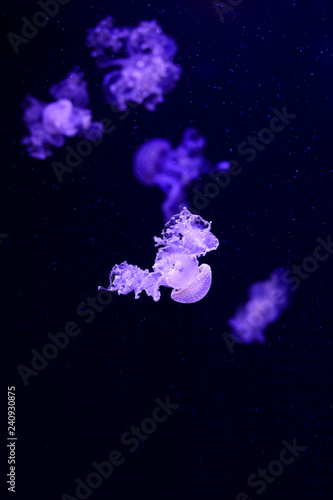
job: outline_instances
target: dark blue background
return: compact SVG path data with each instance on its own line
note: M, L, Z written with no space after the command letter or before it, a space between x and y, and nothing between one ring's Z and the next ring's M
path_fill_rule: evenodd
M290 306L267 331L266 345L237 345L231 356L222 336L228 330L227 321L246 297L250 284L266 278L277 267L289 268L312 254L319 236L325 239L332 231L332 65L333 39L330 1L244 1L221 23L210 1L144 1L71 1L15 55L5 35L10 31L20 34L23 15L30 19L39 8L37 2L12 2L4 6L2 94L3 102L1 232L10 234L0 246L3 289L3 339L7 341L7 384L17 387L17 497L28 499L59 499L64 492L74 495L74 481L92 472L91 461L103 461L119 443L121 434L153 413L155 399L168 396L181 407L137 451L126 455L126 462L90 496L94 499L139 499L234 500L239 492L246 491L252 500L260 497L246 483L248 476L278 457L284 440L296 440L308 449L267 489L264 499L332 499L332 256L292 294ZM211 292L198 304L184 305L173 302L164 288L159 303L144 295L137 301L133 294L117 297L87 325L76 313L77 306L89 296L96 297L98 285L107 286L111 266L124 260L150 269L155 256L152 236L160 234L163 224L160 207L164 195L157 189L145 188L134 179L131 168L133 153L144 140L165 136L178 145L185 127L196 126L208 140L207 157L213 162L238 159L244 170L200 215L213 222L212 231L221 240L218 250L204 258L214 271ZM100 86L104 72L98 70L85 45L85 31L110 13L118 26L154 19L180 46L175 60L183 69L182 78L154 114L139 107L121 122L104 101ZM111 118L118 127L59 185L51 166L52 160L65 161L65 150L56 151L53 159L38 161L29 157L20 141L25 132L20 103L27 93L46 100L49 86L65 77L78 64L88 80L94 119ZM77 321L83 331L25 388L16 366L30 363L32 347L40 351L47 341L47 334L61 332L68 321ZM273 108L284 108L298 116L248 166L237 154L237 145L268 125ZM208 177L194 184L201 190Z

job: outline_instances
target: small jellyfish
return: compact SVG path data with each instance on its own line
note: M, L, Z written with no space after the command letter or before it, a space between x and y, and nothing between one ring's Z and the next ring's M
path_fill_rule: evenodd
M165 221L169 220L172 216L179 212L182 207L187 205L186 194L186 189L194 179L197 179L202 174L210 172L212 170L225 170L230 167L230 163L226 161L218 163L214 168L204 156L206 141L195 128L189 128L185 130L180 146L173 149L171 143L165 139L155 138L148 141L138 148L133 160L133 171L135 176L143 185L150 186L156 185L164 192L166 196L162 206L162 210Z
M191 214L184 206L182 211L173 217L165 226L160 237L154 237L155 243L158 249L152 272L140 269L138 266L129 264L126 261L119 265L114 266L110 274L110 285L107 290L116 291L120 294L127 294L134 290L136 300L143 290L157 302L160 298L161 294L159 290L160 286L171 288L171 299L177 302L185 304L196 303L206 296L211 286L212 274L210 266L206 264L199 265L198 257L203 256L210 251L216 250L219 244L218 240L211 232L211 223L206 221L199 216Z
M112 67L116 68L105 75L102 87L106 100L113 106L122 111L126 110L129 101L144 105L147 110L155 111L157 104L163 102L163 96L173 90L181 75L181 68L174 64L172 60L177 51L177 45L171 37L164 34L155 20L142 22L136 27L114 27L112 16L108 16L94 28L89 29L86 42L88 47L92 48L91 55L96 58L98 67L103 68Z
M30 96L27 97L24 103L24 112L23 119L29 131L30 135L26 135L22 140L22 144L26 145L29 155L37 159L45 159L53 154L50 148L51 146L59 148L63 146L67 137L72 137L76 135L83 137L89 140L92 138L97 139L103 134L103 124L99 122L92 122L92 113L87 107L89 103L89 96L87 90L87 85L83 78L83 74L75 70L68 75L64 80L52 86L49 91L50 95L57 100L50 103L46 103Z
M265 340L264 332L267 326L278 318L280 314L289 304L289 290L282 280L280 271L274 271L271 275L269 280L255 283L251 287L248 294L249 298L248 302L239 308L236 313L227 323L233 328L233 337L238 340L247 344L255 342L263 343Z

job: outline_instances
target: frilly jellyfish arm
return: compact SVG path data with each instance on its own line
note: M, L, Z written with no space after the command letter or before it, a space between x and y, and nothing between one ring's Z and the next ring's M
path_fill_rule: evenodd
M218 240L211 232L211 222L208 222L199 216L191 214L185 207L181 213L173 217L165 226L162 232L161 238L154 236L155 246L160 246L159 253L167 253L176 248L180 248L184 254L197 256L204 256L208 251L216 250L219 244Z
M198 257L204 255L209 251L215 250L219 244L218 240L210 231L211 224L197 215L193 215L185 208L166 224L161 238L154 237L157 246L159 246L152 272L126 263L114 266L110 274L110 285L108 290L116 291L120 294L127 294L134 290L135 298L139 298L140 294L143 290L157 302L160 297L159 286L172 288L171 297L174 301L186 304L198 302L208 293L211 285L212 275L210 266L203 264L199 266Z
M181 71L172 61L165 60L159 56L152 56L144 54L132 57L123 61L120 69L114 70L105 76L103 82L103 89L104 95L107 101L122 111L127 108L127 102L131 101L144 105L147 110L151 111L155 111L157 105L164 100L163 95L172 91L180 77Z
M88 47L92 48L91 56L96 58L98 67L100 68L104 68L114 64L114 55L122 51L123 51L125 55L127 41L132 29L127 27L115 28L113 20L111 16L107 16L106 18L99 22L95 28L89 28L86 43Z
M125 295L138 288L144 279L150 272L147 270L142 270L137 266L129 264L125 261L119 265L115 265L111 271L109 278L110 284L108 290L113 291L118 291L118 295L123 294ZM102 289L102 286L97 288Z
M174 40L169 36L164 34L161 27L157 23L155 19L151 21L144 21L139 24L138 27L132 30L128 40L128 50L131 55L136 55L140 53L150 54L156 56L160 56L164 58L170 58L174 57L178 49Z
M279 316L282 310L288 306L289 302L289 290L282 280L280 271L275 271L271 276L269 280L255 283L249 290L249 299L247 303L238 309L235 315L228 322L232 328L234 337L247 344L255 342L265 342L264 332L268 325L276 320Z
M82 108L86 108L89 104L89 95L87 89L87 83L83 80L84 74L79 72L76 70L68 74L66 78L58 83L51 86L49 92L52 97L57 100L60 99L65 99L70 100L74 107Z
M43 118L44 130L51 135L61 134L67 137L72 137L78 133L82 129L89 129L91 125L91 110L74 107L70 101L66 99L61 99L46 106L43 111Z
M117 291L119 295L125 295L133 291L135 292L135 299L139 299L141 291L145 290L148 296L152 296L155 301L158 301L160 297L159 287L163 278L160 273L150 272L147 270L143 270L137 266L129 264L126 261L119 265L115 265L111 271L109 278L110 284L108 288L106 289L100 286L97 288L108 290L113 292Z

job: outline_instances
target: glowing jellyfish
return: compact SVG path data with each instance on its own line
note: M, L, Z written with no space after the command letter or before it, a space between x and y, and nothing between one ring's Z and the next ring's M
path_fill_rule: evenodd
M25 136L22 140L22 144L26 145L30 156L37 159L45 159L53 154L50 148L51 146L59 148L63 146L67 137L72 137L76 135L83 137L89 140L94 139L98 139L103 133L103 124L101 123L92 121L92 113L87 107L89 103L89 96L87 90L87 85L83 78L83 74L75 70L68 75L65 79L51 87L49 91L50 95L56 100L48 104L29 96L25 100L24 105L25 109L23 119L29 131L30 135Z
M249 290L249 300L246 304L239 308L234 317L227 321L233 330L233 335L235 339L248 344L255 342L265 342L264 331L268 325L276 320L279 316L282 310L288 306L289 302L289 289L282 280L280 271L274 271L271 275L269 280L255 283Z
M162 206L162 210L165 221L169 220L172 216L179 212L182 207L187 205L186 196L186 189L192 181L198 178L202 174L210 172L213 170L227 170L230 166L229 162L220 162L213 168L204 155L206 140L195 128L189 128L185 130L180 146L173 149L171 143L165 139L155 138L144 143L137 151L134 157L133 164L133 171L135 176L143 185L150 186L156 185L164 192L166 196Z
M128 100L144 105L147 110L154 111L157 104L163 102L163 96L173 90L181 75L181 69L171 61L177 52L177 46L174 40L163 33L161 28L155 20L142 22L136 27L114 27L112 16L108 16L95 27L88 30L87 46L92 48L91 55L96 58L99 68L116 67L112 71L106 74L103 81L103 90L106 100L112 105L122 111L126 109Z
M182 211L173 217L165 226L160 237L154 237L155 245L158 249L152 272L140 269L138 266L129 264L126 261L119 265L114 266L110 274L110 287L106 290L116 291L120 294L127 294L134 290L136 300L143 290L157 302L160 298L159 286L172 288L171 297L176 302L187 304L197 302L206 296L211 286L212 278L211 268L206 263L199 266L198 257L203 256L208 252L216 249L220 242L211 232L211 223L206 221L197 215L193 215L184 207Z

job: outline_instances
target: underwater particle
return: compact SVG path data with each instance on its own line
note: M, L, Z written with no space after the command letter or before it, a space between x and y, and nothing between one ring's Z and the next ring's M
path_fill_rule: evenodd
M268 325L276 320L280 314L289 304L289 290L282 280L280 271L274 271L271 275L269 280L254 283L250 288L248 294L249 299L247 303L239 308L234 316L227 322L233 329L232 334L235 339L248 344L255 342L263 343L265 340L264 332Z
M89 140L93 137L96 140L103 135L103 124L99 122L92 122L92 113L87 107L89 104L89 96L87 90L87 85L83 78L83 74L74 69L65 79L54 85L49 89L49 93L56 100L50 103L46 103L28 95L23 103L24 111L23 119L30 134L23 137L21 143L27 146L27 150L30 156L34 158L43 160L53 155L51 146L58 148L63 146L67 137L79 136Z
M200 175L214 171L226 170L230 167L230 163L226 161L220 162L213 168L204 155L206 140L195 128L189 128L185 130L181 143L176 148L172 148L172 144L167 139L155 138L150 140L143 144L136 152L133 161L133 171L135 176L143 185L150 186L156 185L164 192L166 196L162 206L162 210L165 222L167 221L174 215L180 211L181 207L187 206L186 193L186 189L192 181L200 177Z
M92 49L91 54L96 60L99 68L115 67L115 69L105 75L102 86L106 100L113 106L122 111L126 110L128 100L143 105L148 111L155 111L157 104L164 101L163 96L173 90L181 75L181 68L172 62L177 50L177 45L171 37L164 34L155 20L142 22L136 27L115 27L112 16L108 16L98 23L96 27L89 29L86 41L87 46Z
M107 290L112 291L117 291L119 295L134 292L137 300L143 290L157 302L160 298L161 294L159 290L160 286L172 288L171 297L174 301L186 304L198 302L206 296L211 286L212 278L211 268L206 263L199 266L198 257L203 256L210 251L216 250L219 244L218 240L211 232L211 222L207 222L199 216L192 214L184 207L180 213L171 218L164 228L160 237L154 237L155 245L158 249L152 272L124 262L113 267L110 274L110 285ZM99 291L106 288L98 287Z

